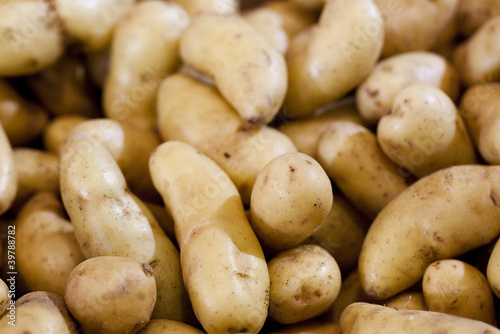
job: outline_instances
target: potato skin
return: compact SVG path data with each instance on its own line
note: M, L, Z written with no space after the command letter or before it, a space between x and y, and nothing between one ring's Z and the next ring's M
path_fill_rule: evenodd
M10 292L8 286L4 280L0 279L0 318L6 313L8 312L7 308L10 306L11 302Z
M427 311L429 310L426 304L423 293L419 291L411 291L407 292L403 292L393 297L386 301L383 305L398 310L418 310Z
M18 190L18 181L17 172L14 160L12 147L6 134L2 124L0 122L0 215L6 212L10 208L14 201Z
M305 321L300 323L287 325L287 326L269 334L341 334L340 327L338 324L317 320L311 320L309 321Z
M136 334L203 334L203 332L193 327L181 322L165 319L152 319Z
M459 6L456 14L459 24L460 33L468 38L470 36L489 19L500 14L500 1L496 0L476 0L474 1L459 1Z
M79 124L89 119L89 117L80 115L73 115L65 115L57 116L51 119L45 127L43 131L42 136L44 147L46 151L59 155L62 150L62 148L67 141L71 134L74 128Z
M500 265L500 242L497 240L488 260L486 272L487 279L492 290L495 295L500 298L500 275L499 271Z

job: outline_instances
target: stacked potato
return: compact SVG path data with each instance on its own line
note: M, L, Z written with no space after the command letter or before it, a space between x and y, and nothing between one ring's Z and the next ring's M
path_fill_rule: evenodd
M0 217L1 237L0 333L409 333L499 333L496 308L500 293L500 166L500 1L285 0L267 1L208 0L80 1L13 0L0 2Z

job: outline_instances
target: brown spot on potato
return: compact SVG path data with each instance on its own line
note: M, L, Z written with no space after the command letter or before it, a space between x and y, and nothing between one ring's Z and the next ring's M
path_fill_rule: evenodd
M498 207L500 207L500 200L498 196L495 192L491 192L490 197L490 198L495 206Z
M147 276L149 275L153 275L153 269L149 264L145 263L142 266L144 272Z
M229 159L231 156L228 152L224 152L224 154L223 154L225 158Z
M369 88L366 88L365 90L368 96L371 96L369 97L374 98L378 96L379 94L379 90L377 89L373 89L373 90Z
M293 166L289 166L290 173L291 171L292 173L295 172L295 168Z

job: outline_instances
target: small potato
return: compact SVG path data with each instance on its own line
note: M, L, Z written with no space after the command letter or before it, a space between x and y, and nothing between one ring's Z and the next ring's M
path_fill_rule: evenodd
M418 178L422 177L440 169L456 165L471 164L476 163L475 148L469 135L464 121L458 112L454 102L440 89L427 84L417 83L402 90L396 97L391 111L380 119L377 129L377 139L384 153L396 164L404 168Z
M134 333L144 327L151 317L156 299L156 286L152 267L148 264L127 258L112 256L102 256L86 260L75 267L68 278L64 296L68 308L80 325L84 334L115 333L119 334Z
M310 320L299 323L287 325L287 326L279 330L275 331L269 334L341 334L340 327L338 324L317 320Z
M487 244L500 235L500 166L463 165L440 170L418 180L387 205L378 215L371 225L364 240L358 264L362 285L367 294L375 299L381 300L389 298L411 287L421 279L428 265L436 260L455 257L480 246Z
M454 101L458 98L460 83L458 74L453 66L443 57L435 53L423 51L415 51L395 55L380 61L356 90L356 103L362 118L366 122L370 124L376 124L380 118L391 110L396 95L403 89L415 83L424 83L432 85L441 89Z
M500 15L500 0L476 0L472 1L464 0L460 0L457 12L457 17L461 34L467 37L470 36L488 20L493 17Z
M378 145L376 135L365 127L356 123L344 121L337 121L329 124L320 137L317 154L319 162L333 181L354 206L370 218L374 218L390 201L408 187L403 175L398 168L383 152Z
M203 334L203 332L195 328L184 323L171 320L163 319L152 319L136 334Z
M417 310L398 310L388 307L366 303L352 303L342 314L340 322L342 334L368 334L391 333L419 334L423 333L434 334L465 334L478 333L499 334L500 330L495 327L480 321L465 318L441 313Z
M42 136L44 147L47 151L59 155L62 148L70 136L75 126L89 119L88 117L79 115L73 115L69 114L65 115L57 116L50 120L45 128L44 128Z
M6 313L8 312L8 307L10 307L11 303L11 295L8 286L4 280L0 279L0 318Z
M382 49L384 36L383 20L378 9L372 0L338 0L326 2L317 24L296 35L292 40L286 56L289 77L288 88L285 104L286 111L291 115L304 116L313 114L316 109L340 98L357 86L371 70L379 58Z
M0 215L6 212L12 205L17 193L18 187L18 182L17 171L14 160L12 147L6 134L2 124L0 122Z
M234 108L246 123L258 126L270 123L274 118L283 104L287 88L287 71L284 56L276 50L269 40L241 16L237 15L207 14L201 14L194 18L189 26L182 35L180 43L180 54L183 61L188 65L212 77L218 90Z
M422 282L422 289L426 304L430 311L440 312L444 313L482 321L496 326L495 312L493 294L486 278L478 269L462 261L451 259L442 260L434 262L428 266L424 274Z
M187 12L193 17L203 13L231 14L236 14L239 10L239 0L173 0L173 2L177 3L183 7L184 7Z
M418 310L427 311L429 310L427 306L422 292L403 292L399 294L384 302L384 306L396 309L397 310Z
M264 249L270 252L277 252L286 250L298 245L317 230L332 208L333 195L330 179L319 163L307 155L300 153L286 153L274 159L262 169L257 178L252 192L250 206L250 222Z
M324 249L316 245L301 245L276 255L268 263L271 286L270 291L270 306L269 317L277 322L285 324L295 323L313 318L325 312L332 304L338 296L341 286L341 275L340 270L334 258Z

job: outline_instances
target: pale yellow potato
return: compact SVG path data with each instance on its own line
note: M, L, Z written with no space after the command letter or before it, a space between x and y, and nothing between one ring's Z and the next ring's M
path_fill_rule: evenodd
M35 195L23 206L16 219L16 265L20 274L31 291L45 291L64 296L64 290L67 278L74 268L85 259L75 236L74 229L70 222L66 217L62 204L56 194L49 192L42 192Z
M72 43L76 43L86 52L95 52L106 48L110 42L115 28L117 24L133 6L137 0L59 0L55 0L54 6L57 10L57 16L69 37Z
M289 249L298 245L320 228L323 221L332 208L333 194L330 179L319 163L309 156L302 153L286 153L277 157L267 164L259 173L252 191L250 205L250 222L263 248L267 251L275 253Z
M287 70L284 56L272 45L270 41L240 15L214 14L205 13L195 17L180 39L180 54L183 61L188 65L212 77L218 90L235 109L245 122L251 125L264 125L270 123L277 114L283 103L287 89Z
M281 15L282 21L282 26L284 30L287 34L289 38L291 38L304 29L309 26L315 23L317 19L316 14L305 11L299 5L294 3L290 1L272 0L270 1L266 1L260 4L259 7L265 9L270 10L277 13ZM309 4L314 1L308 0Z
M173 3L157 0L138 2L118 24L114 32L111 45L109 70L103 90L103 107L105 115L109 118L127 122L141 128L152 131L156 129L156 99L157 89L164 77L177 69L180 65L180 58L178 52L180 35L188 25L190 21L189 15L181 6Z
M396 54L410 51L421 50L427 50L436 46L440 39L451 24L457 11L460 0L415 1L409 0L400 1L388 0L373 0L379 9L384 20L385 36L384 45L382 53L383 58Z
M63 115L57 116L51 119L48 123L43 130L42 137L44 148L46 151L59 155L62 148L70 136L73 130L73 128L87 120L89 120L89 117L80 115L75 115L69 114L67 115Z
M286 110L290 115L304 116L313 114L316 109L340 98L357 86L371 70L379 58L383 46L384 32L383 22L378 9L372 0L331 0L327 1L317 24L296 35L292 40L286 56L289 77L288 88L285 104Z
M500 0L476 0L472 1L468 0L460 0L457 12L457 17L459 24L460 31L463 35L468 36L472 35L477 29L489 19L500 14Z
M62 27L58 21L58 18L53 6L47 1L40 0L38 1L3 1L0 5L0 31L3 31L0 41L0 53L2 56L0 60L0 77L25 75L35 73L48 66L54 63L63 55L65 48Z
M462 96L460 102L460 110L465 120L470 134L480 154L484 160L490 164L496 165L500 164L500 136L497 135L500 133L500 83L490 83L488 84L478 84L467 89Z
M424 51L414 51L395 55L380 61L356 90L356 103L362 118L369 124L376 124L380 118L391 110L395 97L400 91L414 83L424 83L436 86L442 90L453 100L458 99L460 83L457 71L443 56L432 52Z
M495 327L480 321L465 318L436 312L416 310L396 310L392 308L368 303L354 303L347 308L343 313L340 322L342 334L368 334L391 333L420 334L420 333L435 334L465 334L478 333L499 334L500 330Z
M200 14L205 13L230 14L235 14L239 12L239 0L171 0L174 2L184 7L187 12L193 17Z
M379 120L377 128L377 140L385 154L396 164L404 168L418 178L425 176L440 169L456 165L471 164L476 163L475 147L470 137L463 119L452 100L440 89L429 84L416 83L402 90L395 98L391 111Z
M162 229L172 242L176 245L175 227L173 219L171 215L167 210L164 205L144 201L145 206L146 205L153 215Z
M391 298L383 303L384 306L396 309L397 310L417 310L428 311L429 309L426 304L423 293L421 292L403 292Z
M356 123L345 121L334 121L324 130L318 143L317 157L319 162L333 181L354 206L370 218L374 218L386 205L407 187L403 171L386 156L378 145L376 135L367 128Z
M301 245L277 254L268 263L271 286L270 291L270 304L269 317L275 321L285 324L296 323L316 317L325 312L333 303L339 294L342 279L340 270L334 258L322 247L315 245Z
M181 253L181 263L183 276L196 317L207 333L245 332L250 333L257 333L263 326L268 314L269 292L269 276L266 261L261 247L247 219L241 199L237 189L228 176L215 162L188 144L177 141L170 141L160 145L153 153L150 160L150 171L155 185L163 197L166 206L174 218L176 234Z
M203 334L203 332L191 326L184 323L166 319L152 319L147 323L145 327L138 332L138 334Z
M17 193L18 187L18 182L17 171L14 160L12 147L6 134L2 124L0 122L0 215L6 212L12 205Z
M75 267L68 278L64 298L68 308L81 327L84 334L115 333L120 334L135 333L145 326L151 317L157 296L155 280L151 266L133 259L115 256L100 256L86 260Z
M500 264L500 242L497 240L488 260L486 272L486 276L489 284L493 292L496 296L500 298L500 270L499 272Z
M429 264L440 259L451 258L488 243L500 235L500 194L500 166L464 165L440 170L421 179L414 183L386 206L372 223L365 238L358 263L362 285L367 294L378 300L387 299L409 288L420 280Z
M456 48L453 55L453 62L457 69L463 83L467 87L482 83L495 82L500 80L500 44L496 42L500 39L500 16L495 16L484 23L475 33Z
M327 250L335 259L343 273L348 273L356 268L359 255L366 232L371 221L354 207L341 193L334 193L334 200L330 211L321 224L320 228L315 231L311 236L306 239L303 243L308 244L316 244Z
M272 332L271 334L341 334L340 327L338 324L323 321L319 320L310 320L299 323L288 325L281 329Z
M8 310L9 306L12 310L11 301L11 297L9 289L9 287L5 281L1 279L0 280L0 318L10 310Z
M238 114L224 99L217 90L198 81L181 74L174 74L165 79L159 90L158 101L158 122L160 135L163 141L176 140L186 142L195 147L212 159L226 172L239 191L243 201L247 206L250 202L251 192L259 171L274 158L282 154L290 152L296 152L296 148L288 137L276 129L267 126L259 127L248 127Z
M430 311L440 312L481 321L492 325L496 325L494 301L493 293L484 274L476 268L469 264L459 260L451 259L445 259L431 263L425 271L422 282L422 289L425 301Z
M38 106L25 100L9 83L4 80L0 80L0 121L13 147L14 146L27 145L33 142L42 132L48 121L48 115L46 111Z
M100 142L84 132L75 132L65 146L61 155L61 174L60 179L62 200L73 225L78 242L86 258L101 256L118 256L130 258L152 267L156 281L158 295L153 315L154 318L167 318L180 321L190 321L192 312L182 278L179 252L161 229L151 212L128 188L124 177L112 155Z

